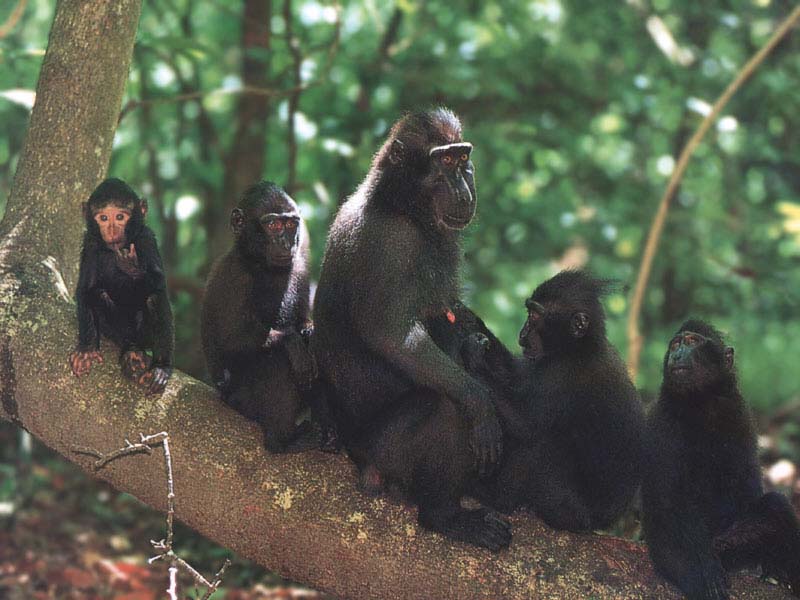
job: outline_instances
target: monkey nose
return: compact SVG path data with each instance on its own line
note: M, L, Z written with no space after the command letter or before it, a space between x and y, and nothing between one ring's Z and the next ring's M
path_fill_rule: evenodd
M528 346L528 339L529 327L526 321L526 323L521 330L518 337L518 342L520 346L524 348Z

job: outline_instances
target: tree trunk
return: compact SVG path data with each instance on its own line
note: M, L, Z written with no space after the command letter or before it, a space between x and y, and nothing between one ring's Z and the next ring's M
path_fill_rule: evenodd
M163 396L146 397L121 375L111 359L78 381L71 373L66 358L76 339L75 310L60 273L74 280L81 226L78 206L105 172L131 53L140 0L75 0L59 2L38 88L27 144L19 165L0 239L0 417L14 421L51 447L92 473L92 459L72 452L77 447L91 447L104 452L120 448L124 439L166 430L170 435L174 468L177 517L210 538L290 578L344 598L586 598L678 598L676 591L654 575L643 546L615 538L553 532L526 516L514 516L515 538L510 550L497 554L453 542L417 527L414 509L386 499L366 498L356 491L354 470L346 458L314 452L280 457L265 454L259 429L222 405L209 387L176 371ZM158 453L131 456L109 463L98 475L117 487L162 510L167 503L162 458ZM733 577L736 598L768 599L789 597L783 590L747 576ZM112 348L104 342L105 356L113 356Z
M240 94L237 104L236 132L224 162L225 172L219 206L206 207L207 229L209 236L209 264L229 249L232 242L229 225L230 212L246 188L262 179L265 167L267 122L270 110L270 103L268 95L249 92ZM242 58L241 71L243 86L249 89L265 89L269 82L269 53L271 45L272 0L243 0L241 46Z
M103 178L107 169L116 125L131 59L135 33L141 9L141 0L59 0L47 50L39 77L36 100L25 145L20 157L0 235L7 235L14 226L18 242L36 246L42 256L53 256L62 266L66 282L71 290L77 280L77 262L83 224L80 205Z

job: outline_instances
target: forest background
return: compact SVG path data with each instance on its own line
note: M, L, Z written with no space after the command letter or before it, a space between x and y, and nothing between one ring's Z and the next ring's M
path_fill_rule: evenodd
M626 320L648 230L679 153L721 92L795 5L779 0L579 2L575 0L432 1L146 0L108 173L126 180L150 201L149 223L160 240L177 326L177 368L205 380L198 325L204 278L212 261L229 247L228 211L246 185L265 177L283 185L299 203L311 233L313 275L317 277L327 228L340 202L357 187L392 122L405 111L444 103L462 117L466 139L474 143L479 215L465 233L463 282L466 300L512 349L525 314L523 301L537 284L562 268L583 266L620 283L605 303L610 339L627 356ZM782 43L729 103L696 152L671 207L639 319L644 342L637 382L646 401L657 393L665 343L681 321L692 314L712 320L736 348L741 385L763 431L764 462L777 484L796 488L795 464L800 460L800 398L796 362L800 352L800 140L796 133L800 118L800 38L796 32ZM0 519L46 548L41 531L64 532L63 552L75 552L74 536L108 526L115 534L96 536L105 553L128 553L158 522L134 500L90 481L6 424L0 424ZM55 4L46 0L8 0L0 8L0 208L1 219L23 143ZM186 533L199 561L215 560L226 552ZM247 587L266 574L241 562L229 581ZM61 514L56 528L46 513Z

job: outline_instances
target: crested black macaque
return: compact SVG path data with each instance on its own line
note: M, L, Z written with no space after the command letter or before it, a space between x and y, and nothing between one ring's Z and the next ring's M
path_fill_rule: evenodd
M297 205L289 195L274 183L263 181L248 188L231 214L230 225L236 239L233 248L214 265L208 278L201 313L201 337L208 370L224 401L248 418L258 422L263 427L265 447L272 452L295 452L318 447L332 451L337 450L335 432L328 414L325 388L317 376L316 364L307 346L307 339L313 332L310 319L308 259L309 237ZM296 422L308 406L321 431L317 433L308 421Z
M716 600L729 598L726 572L748 566L761 565L763 572L791 586L794 595L800 595L800 529L797 516L787 499L776 491L764 495L758 461L756 439L748 409L738 389L733 348L726 346L720 333L708 323L693 319L685 322L669 343L663 362L663 380L659 398L648 415L646 460L642 491L645 536L655 568L691 599Z
M109 178L102 182L83 205L86 227L80 261L79 278L76 295L79 333L77 348L70 355L69 360L73 373L79 377L89 372L93 363L101 363L100 336L105 336L119 346L122 373L150 393L162 393L173 370L174 336L173 316L167 295L165 274L154 233L144 223L148 205L121 179ZM152 357L148 356L146 350L152 350Z
M644 422L644 413L639 397L618 354L606 338L605 318L601 300L610 283L576 270L562 272L538 286L526 303L528 317L518 337L524 356L517 360L511 390L514 407L528 423L530 434L527 439L510 436L501 466L491 478L480 483L476 495L484 502L506 513L525 504L551 527L575 531L608 528L628 508L640 483Z
M330 230L315 302L316 333L311 343L322 373L332 388L332 407L345 447L362 472L376 473L388 485L398 485L419 508L419 524L457 540L497 550L510 544L510 525L495 513L486 509L466 510L458 502L471 481L497 464L502 448L502 432L495 406L496 395L489 386L468 374L460 364L438 346L428 330L431 321L449 316L459 297L460 233L474 217L476 200L470 144L462 141L460 120L447 109L439 108L402 117L393 127L360 188L343 204Z

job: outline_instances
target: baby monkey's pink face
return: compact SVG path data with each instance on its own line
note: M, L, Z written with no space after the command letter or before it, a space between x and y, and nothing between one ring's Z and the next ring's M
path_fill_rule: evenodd
M102 238L109 248L118 250L124 246L126 241L125 236L125 227L131 216L131 210L127 208L109 204L94 213L93 218L99 227Z

